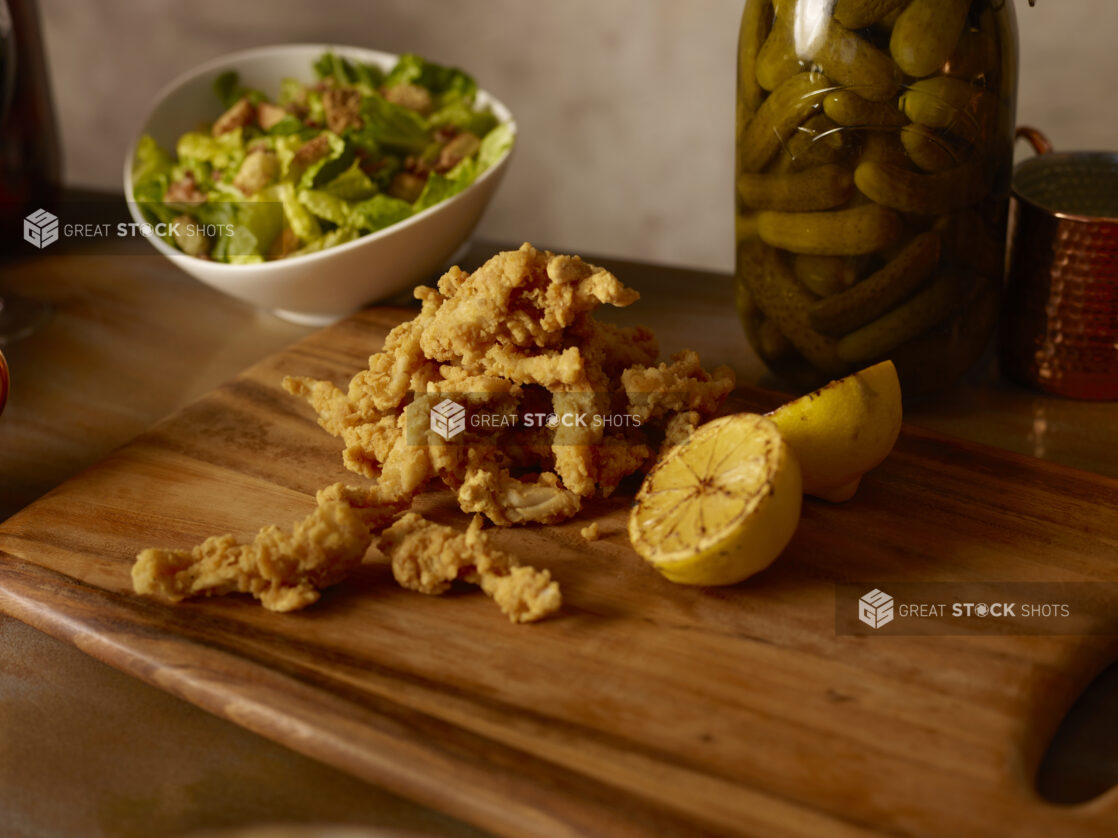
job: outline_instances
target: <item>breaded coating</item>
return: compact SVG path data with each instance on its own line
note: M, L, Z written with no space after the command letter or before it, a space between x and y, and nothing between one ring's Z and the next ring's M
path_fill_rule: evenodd
M275 611L290 611L303 608L320 599L320 589L337 583L360 564L372 540L371 532L359 513L342 501L328 501L317 508L287 533L274 526L263 527L250 544L238 543L233 535L212 536L191 550L146 549L140 552L132 569L133 588L139 593L159 596L177 602L190 597L248 593L257 598L265 608Z
M551 472L542 472L534 483L511 477L508 470L487 465L470 469L458 490L458 498L461 509L468 513L483 513L499 526L533 523L554 524L574 516L581 507L581 497L561 485L557 476Z
M317 491L316 502L320 507L337 502L344 503L354 511L371 531L378 531L388 526L395 517L406 509L409 504L405 500L384 498L384 492L380 486L364 487L349 486L339 482Z
M336 436L342 436L346 429L361 421L348 396L331 382L315 380L310 378L289 376L284 379L283 384L288 393L304 398L316 412L320 426L330 434Z
M521 565L512 557L493 546L481 528L483 519L477 515L464 533L426 520L417 514L409 512L381 534L376 546L391 560L393 574L400 586L423 593L436 595L446 592L453 582L459 580L480 586L512 622L533 622L556 612L561 606L561 596L558 584L552 580L548 571Z
M483 514L495 524L553 523L578 513L583 498L609 495L626 476L649 466L670 425L674 439L686 428L715 415L734 383L728 368L706 374L694 352L679 353L671 363L655 366L659 350L649 330L597 322L592 314L599 305L628 306L640 297L608 271L573 256L557 255L525 244L518 250L499 253L471 274L453 267L439 280L437 288L416 288L421 312L389 333L383 348L343 389L330 382L291 377L284 380L286 390L309 401L324 429L343 440L343 464L350 470L376 480L381 500L408 500L435 478L457 493L462 511ZM431 416L448 399L461 424L432 427ZM679 411L689 414L685 424L670 424Z
M718 367L711 376L703 370L698 354L691 350L684 350L672 356L672 363L662 363L656 367L635 366L622 373L621 381L629 401L629 412L645 421L682 411L696 411L705 415L711 414L733 389L735 382L734 372L728 367Z
M661 447L660 456L664 455L669 449L686 441L698 427L701 422L701 415L696 411L687 411L674 414L665 427L664 439Z
M317 492L318 508L287 533L272 525L261 530L250 544L239 543L233 535L212 536L191 550L144 549L137 557L132 570L134 591L178 602L191 597L249 592L271 611L294 611L318 601L321 589L341 581L360 564L379 532L378 546L391 560L394 577L401 586L429 594L443 594L458 579L480 586L513 622L533 622L556 611L562 603L558 587L548 572L521 565L512 557L492 546L481 529L482 518L477 515L464 533L429 521L412 512L392 523L408 502L384 499L381 487L359 487L336 483Z
M458 272L445 282L440 279L439 292L445 298L422 337L422 346L428 357L469 366L477 364L490 347L555 349L562 347L564 330L602 304L625 307L639 299L637 291L626 288L612 273L584 262L579 257L559 256L524 245L519 250L502 253L488 261L465 280Z

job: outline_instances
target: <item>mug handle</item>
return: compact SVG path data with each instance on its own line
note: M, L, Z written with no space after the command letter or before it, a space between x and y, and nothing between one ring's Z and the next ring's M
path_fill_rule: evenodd
M2 351L0 351L0 413L2 413L8 396L10 379L8 367Z
M1038 129L1028 126L1020 126L1016 129L1015 136L1015 140L1025 139L1030 143L1037 155L1044 155L1054 152L1054 147L1047 137Z

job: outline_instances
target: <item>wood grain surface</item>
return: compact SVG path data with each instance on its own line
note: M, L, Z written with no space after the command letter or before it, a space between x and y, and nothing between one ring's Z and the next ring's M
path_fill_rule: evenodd
M346 381L408 310L374 308L311 336L180 411L0 525L0 609L154 685L306 754L501 835L1112 836L1118 828L1118 793L1075 808L1047 805L1033 791L1033 777L1049 737L1080 690L1116 655L1118 641L1108 637L850 637L834 633L835 583L866 580L1118 581L1118 481L907 428L889 460L866 478L856 499L840 507L808 501L798 535L774 567L745 584L726 589L689 589L665 582L630 550L625 532L626 496L590 505L579 518L560 526L496 532L497 544L554 573L566 601L559 616L529 627L509 624L486 597L470 590L431 598L397 588L386 566L369 565L303 613L273 614L238 596L173 606L134 596L128 575L135 552L146 546L189 546L218 531L248 536L265 523L289 524L309 511L318 487L351 476L341 467L338 443L318 428L307 407L281 392L283 374L309 375ZM436 520L465 524L450 495L431 492L417 506ZM604 538L588 544L578 532L591 519L599 521ZM741 392L740 404L768 406L765 393Z

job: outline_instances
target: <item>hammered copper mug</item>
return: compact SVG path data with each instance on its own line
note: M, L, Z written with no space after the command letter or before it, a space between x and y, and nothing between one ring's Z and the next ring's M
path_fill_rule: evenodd
M1002 366L1008 376L1052 394L1084 399L1118 399L1118 153L1104 152L1055 153L1044 135L1032 128L1018 128L1017 137L1029 140L1038 155L1016 166L1012 182L1016 219L1011 237L1009 265L1000 341Z

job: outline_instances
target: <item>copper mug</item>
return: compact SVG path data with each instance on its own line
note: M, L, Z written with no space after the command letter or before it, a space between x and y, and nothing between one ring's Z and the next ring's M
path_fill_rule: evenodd
M1022 126L1016 136L1029 140L1038 155L1016 166L1013 177L1014 221L1000 343L1002 367L1011 377L1050 393L1074 398L1104 400L1118 399L1118 153L1100 152L1056 153L1041 132Z

